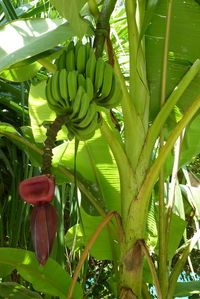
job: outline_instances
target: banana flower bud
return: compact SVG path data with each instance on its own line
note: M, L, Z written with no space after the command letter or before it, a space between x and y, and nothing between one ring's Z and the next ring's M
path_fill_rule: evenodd
M52 248L55 237L57 226L57 222L58 222L55 207L48 203L41 203L39 204L38 204L32 209L30 218L30 222L31 232L33 244L35 251L36 256L38 261L41 266L44 266L46 263Z
M23 200L30 204L36 205L36 204L44 202L50 202L53 200L55 187L55 181L54 176L48 175L42 175L30 178L23 181L19 184L19 193Z

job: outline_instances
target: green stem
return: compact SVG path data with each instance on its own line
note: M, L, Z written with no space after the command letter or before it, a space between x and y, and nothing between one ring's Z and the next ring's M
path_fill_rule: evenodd
M134 228L133 239L128 240L131 242L136 239L143 239L145 236L145 231L146 225L145 221L148 211L148 205L150 197L153 187L155 183L158 178L159 173L165 162L177 139L183 130L188 124L197 111L199 110L200 106L200 96L198 96L191 106L188 109L181 120L176 126L173 130L165 145L161 150L156 160L147 173L136 200L133 200L129 211L129 215L126 217L130 220L127 223L127 228L124 230Z
M167 289L168 281L167 260L167 255L166 238L165 233L166 235L166 215L165 211L164 192L164 170L162 169L159 176L159 228L158 226L159 234L158 240L159 244L159 260L158 264L159 282L162 290L162 294L165 294Z
M168 279L167 262L167 258L168 254L166 243L167 245L166 238L166 216L165 212L164 191L164 164L160 171L159 186L159 280L162 294L165 299L168 287ZM172 0L168 0L168 4L166 20L166 27L164 47L163 60L162 78L161 87L161 96L160 103L161 109L165 102L166 98L167 71L168 59L169 44L170 30L171 17L172 7ZM163 129L162 127L160 134L160 149L161 151L164 145L164 140Z
M168 202L167 209L167 217L166 236L166 244L169 248L168 240L169 240L170 231L172 216L173 208L175 199L175 195L177 179L177 175L179 167L179 159L181 151L181 147L183 139L183 134L181 134L176 143L174 149L174 161L172 173L171 178L170 189Z
M118 0L104 0L102 9L99 15L99 17L97 23L95 36L94 45L95 50L96 48L95 54L97 58L102 56L103 51L106 37L109 33L110 29L110 25L109 21L112 13L115 7L116 1Z
M125 148L127 156L130 162L133 169L135 169L138 162L138 158L142 149L144 141L145 135L145 131L140 117L137 113L135 109L134 103L131 102L130 94L128 92L124 78L117 60L115 56L115 71L119 79L123 94L121 101L124 120L125 140Z
M186 89L198 73L200 70L200 59L197 59L179 83L175 88L167 100L158 114L151 127L150 128L146 138L145 144L142 150L139 160L137 168L137 171L136 175L137 175L138 184L142 184L141 177L141 170L142 172L148 168L149 163L152 153L153 148L156 140L157 139L162 128L170 113Z
M130 202L132 200L133 192L136 192L136 184L135 177L128 159L121 145L117 139L108 125L104 119L101 127L101 131L102 135L106 140L107 141L110 148L111 149L117 164L119 172L120 178L121 189L122 203L122 219L126 219L126 217Z
M162 295L157 274L156 271L153 261L151 257L148 249L144 241L139 240L139 242L141 246L143 252L146 257L148 263L152 276L155 287L156 288L157 296L158 299L162 299Z
M171 299L175 297L173 296L176 285L178 277L182 271L184 265L188 257L195 245L198 241L200 237L200 231L199 229L191 239L189 244L185 249L182 254L179 258L171 274L169 283L169 287L167 297L167 299Z
M126 0L125 4L127 17L128 27L129 50L130 68L130 94L132 105L134 104L136 110L140 117L142 121L146 131L148 127L149 102L149 96L148 85L146 75L146 69L145 54L141 46L141 42L139 46L139 35L140 23L139 25L140 19L137 23L137 13L138 13L136 1ZM145 8L140 2L140 17L143 18L144 11L141 10Z
M134 95L135 89L135 82L137 75L137 63L136 65L137 58L138 38L138 30L136 22L136 1L125 0L125 5L127 17L128 27L129 52L130 66L130 93L131 99ZM136 104L137 99L135 98L134 104Z

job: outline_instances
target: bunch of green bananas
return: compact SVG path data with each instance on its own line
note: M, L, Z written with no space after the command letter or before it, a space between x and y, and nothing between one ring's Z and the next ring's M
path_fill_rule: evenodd
M73 42L70 42L67 48L63 52L56 62L57 68L58 70L65 69L68 71L76 70L86 78L90 78L93 84L94 88L94 100L98 106L102 106L109 109L115 107L119 102L122 95L121 87L117 77L114 72L113 68L101 58L96 59L93 48L91 48L89 42L84 45L79 41L78 41L75 46Z
M55 62L56 66L57 66L57 70L66 69L67 71L71 71L76 70L80 73L84 74L85 70L86 62L90 56L92 49L89 43L84 44L84 45L79 41L78 41L75 46L73 41L71 41L68 45L67 47Z
M86 140L90 138L94 135L96 129L99 127L101 120L100 114L97 111L96 103L93 101L94 93L92 81L88 78L85 79L83 75L74 70L72 71L67 71L66 69L62 69L56 72L50 79L49 77L46 87L46 96L49 107L56 112L57 115L63 115L67 118L65 123L68 129L68 138L71 139L75 136L80 140Z
M57 71L48 79L46 87L46 96L49 107L56 112L57 115L62 115L66 116L66 124L69 134L69 139L71 139L75 136L80 140L85 140L91 138L94 134L95 130L99 127L101 120L100 113L97 112L97 105L105 107L109 109L116 106L119 103L122 93L120 85L112 67L101 58L96 59L93 48L91 48L89 43L83 45L80 41L75 44L72 41L56 61Z

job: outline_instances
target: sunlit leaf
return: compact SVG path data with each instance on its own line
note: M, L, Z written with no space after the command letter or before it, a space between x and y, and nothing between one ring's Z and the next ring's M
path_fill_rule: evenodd
M67 272L65 272L61 266L53 260L49 258L46 265L43 267L39 266L35 257L34 253L26 250L10 248L0 248L0 264L5 264L14 266L23 278L31 283L32 283L34 289L41 292L52 295L53 296L57 296L62 299L66 298L71 280L71 278ZM75 298L82 298L82 291L80 286L77 282L74 293Z
M35 19L17 20L9 23L0 27L0 71L18 62L54 47L59 43L63 42L63 41L72 37L73 33L69 24L63 19L50 19Z
M117 167L115 161L109 148L106 142L101 135L98 130L93 138L85 142L80 142L79 145L76 164L77 171L80 175L93 184L97 191L99 199L97 200L101 200L103 205L104 206L111 211L114 210L120 213L121 209L120 202L120 194L119 175ZM74 167L74 141L62 144L54 149L53 165L57 165L58 162L68 168L73 169Z
M75 34L81 37L87 33L88 29L88 23L84 22L82 18L81 20L80 13L80 11L86 1L87 0L73 0L75 1L67 0L50 0L50 1L56 8L60 14L62 16L68 20Z
M54 121L56 117L56 113L50 109L47 103L45 92L46 83L46 79L45 80L36 85L31 85L31 86L29 94L29 113L34 137L36 142L43 142L46 138L46 133L48 125L48 122L50 122ZM61 131L59 131L57 138L57 140L67 139L67 130L65 126L63 126Z
M66 235L65 240L66 240L66 244L70 249L74 246L78 249L84 245L86 246L88 241L92 235L95 231L98 225L102 222L103 218L100 216L91 216L86 213L82 208L81 211L81 217L84 229L85 230L81 232L80 225L76 225L70 228ZM108 229L107 225L101 232L91 248L90 253L92 256L99 260L113 260L113 254L111 244L113 241L113 245L116 251L117 247L117 243L118 244L116 240L114 241L108 230Z
M175 253L175 252L179 245L183 235L185 229L187 224L187 222L180 218L180 217L173 213L171 223L169 236L168 253L168 259L171 260Z
M7 80L17 82L22 82L30 79L38 72L41 67L42 66L38 63L36 62L29 65L17 67L13 68L9 70L5 70L0 73L0 77Z

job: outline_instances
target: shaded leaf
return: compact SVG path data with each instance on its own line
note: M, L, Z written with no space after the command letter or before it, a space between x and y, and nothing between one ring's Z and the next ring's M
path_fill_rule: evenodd
M196 294L200 294L200 281L192 281L188 282L177 282L174 294L174 297L193 296L191 295Z
M2 282L4 283L0 283L0 294L6 298L9 297L11 297L15 299L29 299L31 298L42 299L42 298L38 293L31 291L27 289L21 285L13 282Z
M157 0L149 0L147 1L146 2L146 6L144 18L141 29L139 39L139 41L141 41L149 25L152 18L157 5L159 1Z
M166 94L169 95L194 61L199 58L200 46L199 40L200 30L200 6L195 1L191 0L185 1L180 0L173 2L171 24L169 51L169 59ZM160 109L160 102L162 71L163 56L166 19L167 0L159 1L159 2L154 15L148 28L146 36L146 51L147 73L151 95L150 110L151 116L153 119ZM189 105L200 91L200 77L197 77L190 85L182 97L178 104L179 105L184 103L184 108Z
M0 277L3 278L10 274L14 269L14 266L3 264L2 264L0 268Z
M199 138L200 118L200 114L197 114L189 124L186 129L184 137L183 144L181 149L179 166L187 165L185 164L192 160L192 158L200 153L200 142Z
M9 139L10 140L21 149L21 150L26 152L32 162L35 166L40 166L41 164L42 157L41 156L41 151L36 145L31 143L21 136L19 132L12 126L10 124L4 123L0 123L0 135L2 135Z

